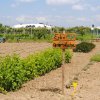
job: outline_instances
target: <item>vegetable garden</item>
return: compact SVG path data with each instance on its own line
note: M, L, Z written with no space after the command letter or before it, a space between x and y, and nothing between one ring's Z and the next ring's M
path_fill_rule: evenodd
M60 49L48 48L49 47L51 47L51 45L45 47L45 45L39 43L34 46L33 42L31 45L26 43L28 41L37 41L42 42L40 41L52 42L53 33L56 33L58 28L60 34L64 30L67 32L76 32L77 34L77 40L82 40L76 45L76 49L73 50L76 52L72 52L69 48L65 52L65 59L66 63L64 67L65 67L65 81L64 85L67 85L67 83L70 83L69 89L65 89L66 94L65 98L67 98L66 100L70 97L71 94L73 89L72 84L72 82L76 81L79 83L78 86L79 91L77 91L75 96L76 100L77 100L78 96L82 95L84 99L82 100L88 100L90 99L82 94L85 89L87 86L87 91L91 92L88 88L90 89L89 85L95 78L94 85L96 81L99 85L97 78L99 75L99 70L100 70L99 66L100 64L97 62L100 62L100 46L99 42L94 44L91 40L90 42L91 39L97 37L94 35L90 34L91 32L90 28L84 27L76 27L67 29L63 28L56 27L51 30L44 29L38 28L40 29L30 29L32 28L26 29L11 29L10 27L6 27L6 32L5 30L5 26L4 29L0 27L0 37L5 37L7 41L5 42L26 42L24 43L4 43L6 44L1 43L0 45L0 56L1 55L0 59L0 92L5 94L8 93L5 96L0 94L0 96L1 100L6 100L7 97L9 100L13 98L13 97L19 100L22 96L24 99L22 100L27 100L27 98L30 100L38 100L39 95L40 96L39 100L49 100L47 97L47 94L50 99L54 97L55 98L57 98L54 100L60 100L62 99L61 92L61 74L62 56L62 52ZM33 49L34 48L37 52L36 45L38 45L38 47L41 47L40 50L41 52L36 53L31 50L29 50L28 56L22 57L21 56L16 54L16 50L18 50L17 52L23 53L24 52L25 54L25 49L26 49L27 52L29 48ZM13 51L12 55L7 55L11 53L9 51L15 47L11 44L17 45ZM4 54L4 52L1 53L1 51L5 51L4 50L9 53L3 56L1 54ZM16 47L18 47L20 46L22 51L21 51ZM88 77L89 73L91 75L91 79L89 78ZM22 48L21 44L25 45ZM3 49L2 46L4 46L5 44L5 48ZM45 86L44 87L44 82L47 85ZM24 47L28 46L28 48L24 48ZM44 49L41 48L47 48L49 49ZM11 92L11 91L15 91L16 92ZM98 89L98 93L100 93ZM38 96L36 95L38 92ZM44 79L43 78L45 78L45 82ZM92 84L91 87L93 87ZM10 47L12 46L13 48ZM71 100L73 99L68 99ZM85 86L86 83L86 87ZM14 96L15 93L15 97Z

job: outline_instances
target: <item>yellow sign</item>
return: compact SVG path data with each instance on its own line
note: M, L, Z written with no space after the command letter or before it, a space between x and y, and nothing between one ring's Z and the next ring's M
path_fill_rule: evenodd
M74 96L76 92L76 87L77 89L78 83L77 82L73 82L72 85L74 88L74 92L73 90L72 96Z

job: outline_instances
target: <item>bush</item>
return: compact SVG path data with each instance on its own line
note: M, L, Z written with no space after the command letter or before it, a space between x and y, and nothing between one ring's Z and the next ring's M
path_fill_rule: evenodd
M25 70L23 70L22 62L20 58L18 56L14 55L13 57L9 56L6 56L5 59L4 57L0 63L0 87L1 87L5 88L3 89L9 91L19 89L17 88L21 88L19 87L24 83L22 82L26 80L24 76L25 72Z
M100 54L98 54L94 55L91 59L91 61L93 61L100 62Z
M81 42L81 43L76 45L76 49L73 51L78 52L83 52L85 53L90 52L94 47L95 49L95 45L92 43L85 42Z
M2 57L0 57L0 92L3 92L3 90L10 91L19 89L22 85L23 83L29 80L33 79L38 76L44 75L44 74L49 72L54 69L56 69L61 66L62 62L62 54L61 49L48 49L48 50L38 53L34 55L30 55L27 57L23 59L22 59L18 56L17 55ZM71 55L69 49L67 52L67 49L65 55L66 62L69 62L71 58Z
M28 56L25 60L24 58L24 68L28 73L28 71L32 73L29 73L25 76L32 78L34 75L34 77L38 76L43 75L48 72L49 72L53 69L55 69L61 66L62 57L61 54L61 50L59 49L50 49L49 51L49 49L45 51L37 54Z
M73 54L71 50L72 49L66 49L65 54L65 61L66 63L70 63L71 61L72 56Z

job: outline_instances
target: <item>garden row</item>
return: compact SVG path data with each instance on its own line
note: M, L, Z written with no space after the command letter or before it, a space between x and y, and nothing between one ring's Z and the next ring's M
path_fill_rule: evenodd
M17 55L2 57L0 57L0 91L2 92L7 91L11 91L19 89L22 85L24 83L29 80L34 79L34 78L45 74L51 71L51 70L58 69L56 68L61 67L62 61L62 51L59 49L49 49L44 51L33 55L29 55L28 57L21 59L23 58L21 58ZM65 54L65 58L67 63L70 62L72 56L72 52L70 50L66 50Z
M11 42L26 41L33 40L31 41L42 40L50 41L52 38L52 34L49 33L51 33L50 30L49 30L45 28L38 28L36 29L32 28L34 29L30 29L24 28L26 29L21 28L23 29L12 29L12 31L10 32L6 31L6 33L2 33L1 32L0 37L3 37L7 40L5 41Z

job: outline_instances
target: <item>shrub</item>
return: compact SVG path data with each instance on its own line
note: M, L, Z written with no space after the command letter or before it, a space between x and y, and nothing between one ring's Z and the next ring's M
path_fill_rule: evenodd
M25 76L32 78L34 75L34 77L38 76L43 75L48 72L49 72L53 69L55 69L61 66L62 57L61 54L61 50L59 49L49 49L45 51L37 54L28 56L25 60L24 58L24 67L26 71L27 69L27 73L28 71L32 73L29 73Z
M6 90L6 91L10 91L19 89L22 85L25 82L29 80L33 79L38 76L44 75L44 74L49 72L54 69L56 69L61 66L62 62L62 53L61 49L49 49L44 51L33 55L29 55L28 57L22 59L17 55L2 57L0 57L0 92L2 92ZM66 62L70 62L70 60L72 56L72 53L71 55L70 50L66 50L65 56Z
M23 69L22 62L20 58L18 56L14 55L15 56L10 57L12 56L6 56L5 59L4 57L0 63L0 87L1 87L5 88L3 89L9 91L19 89L17 88L21 88L19 87L24 83L22 82L26 80L24 76L25 72Z
M91 61L93 61L100 62L100 54L98 54L94 55L91 59Z
M71 50L72 49L66 49L65 54L65 61L66 63L70 63L71 61L72 56L73 54Z
M74 51L77 52L83 52L85 53L90 52L94 47L95 49L95 45L92 43L85 42L81 42L81 43L76 45L76 47Z

